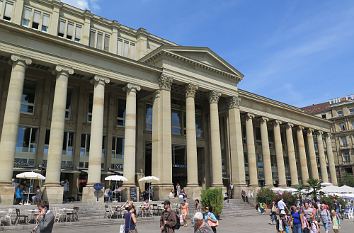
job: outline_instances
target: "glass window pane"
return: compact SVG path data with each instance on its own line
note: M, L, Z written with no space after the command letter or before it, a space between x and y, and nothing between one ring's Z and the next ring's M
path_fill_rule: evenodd
M117 48L117 54L122 56L123 52L123 40L120 38L118 38L117 45L118 43Z
M4 16L2 17L6 20L11 20L12 16L13 8L13 3L6 2L5 5Z
M24 8L24 10L22 22L22 26L24 26L28 27L29 25L31 15L32 11L32 9L30 8ZM0 8L1 10L1 6Z
M117 122L119 126L124 126L125 113L126 105L126 101L123 99L118 99L118 106L117 121L119 122Z
M60 20L59 24L58 35L59 36L63 37L64 36L66 21L64 20Z
M104 45L104 49L105 51L109 51L110 36L108 35L105 36Z
M81 38L81 32L82 26L80 25L76 25L75 34L75 40L76 42L80 42Z
M65 36L69 39L72 39L73 38L74 28L74 24L70 22L69 22L67 26L67 36Z
M40 12L35 10L34 12L33 21L34 22L39 23L40 21L40 17L41 13Z
M97 38L97 43L96 48L98 49L102 49L103 47L103 34L102 33L98 33Z
M128 57L129 49L129 42L128 41L124 41L123 54L123 56Z
M146 126L145 130L150 131L152 131L152 107L151 105L147 105L146 108L146 121L145 119Z
M42 31L44 32L48 32L49 19L49 15L47 14L43 14L42 27Z
M177 135L181 135L181 122L182 124L181 117L181 113L177 111L172 111L172 134Z
M94 30L91 30L90 33L90 44L89 42L90 47L95 47L96 33Z

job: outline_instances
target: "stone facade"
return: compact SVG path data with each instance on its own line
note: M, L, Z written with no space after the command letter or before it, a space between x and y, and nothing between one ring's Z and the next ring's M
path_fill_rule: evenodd
M340 98L336 98L324 103L316 104L302 108L308 113L322 118L330 120L332 122L331 131L333 136L332 139L332 145L334 153L334 157L336 166L336 172L339 179L345 175L354 176L354 95L342 97ZM319 144L318 148L319 154L322 154L322 145ZM318 136L319 137L323 136L320 133ZM324 160L321 161L324 163Z
M310 174L336 183L334 160L329 137L331 122L311 115L298 108L238 89L237 84L244 78L240 72L208 48L179 46L174 43L151 34L144 29L135 30L57 1L3 0L0 9L0 131L0 204L12 203L13 188L11 179L20 171L33 170L46 174L45 188L46 198L52 203L61 202L63 189L60 185L61 181L67 179L70 183L69 195L87 201L94 200L92 185L103 181L108 174L121 173L129 179L123 186L145 188L137 179L149 174L159 177L160 181L153 184L156 198L165 199L175 183L180 182L192 198L199 196L202 187L224 187L232 183L237 197L241 188L265 186L293 186L306 181ZM321 145L320 162L315 159L315 144Z

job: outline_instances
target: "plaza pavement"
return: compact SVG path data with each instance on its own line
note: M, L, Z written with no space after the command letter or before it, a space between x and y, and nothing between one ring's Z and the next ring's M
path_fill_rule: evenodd
M240 217L234 217L226 216L220 221L220 225L217 231L219 233L250 233L248 232L272 233L276 232L274 225L268 225L269 216L263 216L255 214L254 216ZM88 226L90 225L82 226L75 226L75 229L68 226L55 227L52 233L95 233L104 232L115 233L119 233L119 224L115 225L104 225ZM138 233L159 233L159 223L157 218L154 221L141 224L138 223ZM342 226L341 233L354 233L354 221L344 220ZM187 227L180 227L182 228L175 233L181 232L180 233L193 233L193 229L190 225ZM28 233L28 230L21 231L17 231L14 232L23 233ZM323 228L321 228L321 232L324 233Z

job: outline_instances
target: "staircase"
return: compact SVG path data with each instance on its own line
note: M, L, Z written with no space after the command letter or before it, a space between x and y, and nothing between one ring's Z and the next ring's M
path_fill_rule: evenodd
M241 201L243 200L241 199L231 199L228 201L224 201L224 207L222 212L221 217L226 216L240 217L247 216L252 216L257 215L257 213L254 207L252 207L249 203Z

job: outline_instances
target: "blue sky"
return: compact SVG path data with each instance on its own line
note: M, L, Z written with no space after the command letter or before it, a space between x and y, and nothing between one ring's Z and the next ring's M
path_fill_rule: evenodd
M239 70L245 75L244 80L240 82L239 87L248 91L300 107L325 101L337 97L354 94L354 1L349 0L242 0L105 0L62 0L82 8L88 8L94 13L109 19L114 19L125 25L135 28L143 27L152 33L182 45L205 46L210 48Z

